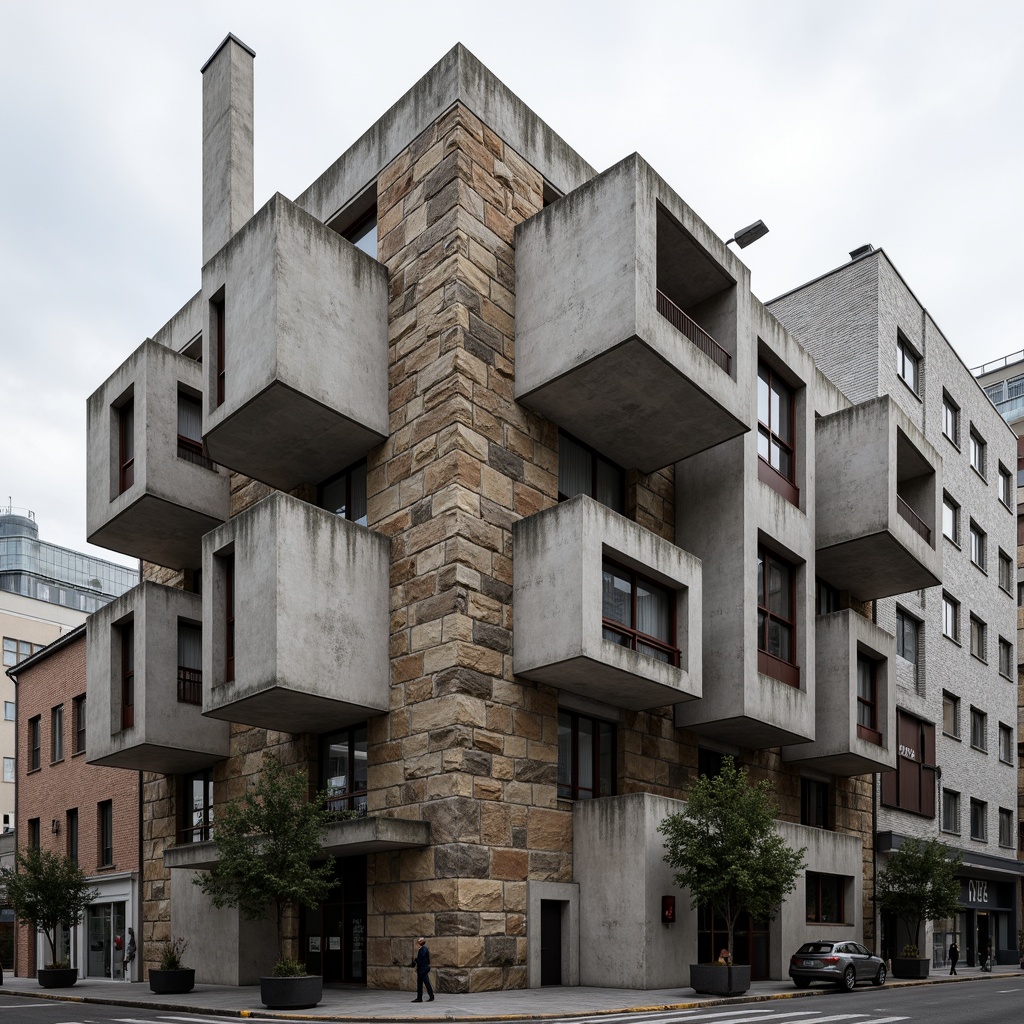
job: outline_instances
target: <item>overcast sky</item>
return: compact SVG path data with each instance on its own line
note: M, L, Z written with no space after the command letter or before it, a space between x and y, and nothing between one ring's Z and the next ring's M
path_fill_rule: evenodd
M85 511L85 400L111 372L200 286L200 68L229 30L256 51L255 208L276 191L295 197L455 44L460 41L598 170L637 150L722 237L761 217L771 233L743 252L757 296L766 300L847 260L849 250L868 242L884 248L969 367L1024 347L1020 321L1024 192L1024 4L1018 0L864 0L857 4L796 0L697 0L566 3L519 0L513 4L422 2L114 2L7 1L0 12L0 333L3 397L0 407L0 503L34 509L44 539L87 551Z

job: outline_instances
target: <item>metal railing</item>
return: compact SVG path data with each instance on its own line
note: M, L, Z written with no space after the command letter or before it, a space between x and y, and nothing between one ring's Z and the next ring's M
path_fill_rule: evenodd
M920 518L903 498L897 495L897 509L899 514L906 521L930 544L931 542L931 530L924 521Z
M204 454L202 445L178 434L177 445L177 457L207 469L215 471L218 466Z
M682 310L671 301L660 289L656 296L657 311L687 337L694 345L711 358L726 372L730 372L730 354Z
M187 668L179 666L178 670L177 693L177 698L180 703L202 706L202 670Z

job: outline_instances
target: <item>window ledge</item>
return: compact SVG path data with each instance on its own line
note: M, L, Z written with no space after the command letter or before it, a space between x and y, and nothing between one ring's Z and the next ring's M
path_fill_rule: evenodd
M948 635L949 634L942 633L943 638L953 643L958 647L962 647L962 643L957 639Z
M84 750L79 750L74 752L71 756L73 758L85 755L86 751Z
M988 576L988 572L986 567L978 563L972 559L971 563L974 567L980 571L986 576Z
M944 539L958 550L963 550L959 541L943 533L942 535Z
M979 747L971 743L971 749L977 751L986 755L989 753L986 748Z
M962 737L956 734L943 731L942 735L947 738L952 739L958 742L962 742Z
M987 659L976 654L972 650L971 657L983 664L988 665Z
M912 387L902 375L897 372L897 377L906 389L908 393L914 397L918 402L923 404L923 400L919 392Z
M957 452L961 452L961 447L959 441L954 439L943 431L943 435L951 445L955 448Z
M882 747L883 739L881 732L859 724L857 726L857 737Z
M986 476L971 462L971 468L975 474L979 477L986 486L988 485L988 481Z
M958 836L962 835L960 831L951 830L951 829L940 828L940 832L950 835Z

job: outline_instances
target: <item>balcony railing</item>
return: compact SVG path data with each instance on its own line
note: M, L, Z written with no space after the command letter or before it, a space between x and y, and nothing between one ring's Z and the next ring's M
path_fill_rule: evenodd
M202 444L178 434L177 445L177 457L215 472L218 466L204 454Z
M178 666L177 700L181 703L202 706L202 670Z
M678 329L697 347L716 362L726 373L730 372L730 354L682 310L671 301L664 293L659 290L656 297L657 311Z
M923 520L918 516L904 499L897 495L897 510L901 517L911 525L914 529L926 542L931 543L931 530Z

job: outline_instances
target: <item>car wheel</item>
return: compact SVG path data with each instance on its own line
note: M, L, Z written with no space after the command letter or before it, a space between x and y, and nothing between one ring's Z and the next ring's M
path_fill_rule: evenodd
M879 968L878 972L872 983L876 986L881 986L885 983L887 976L886 968L883 963Z
M802 989L807 989L810 985L810 979L804 978L793 978L796 987Z
M854 966L848 966L844 972L841 980L840 987L845 991L853 991L856 983L856 976Z

